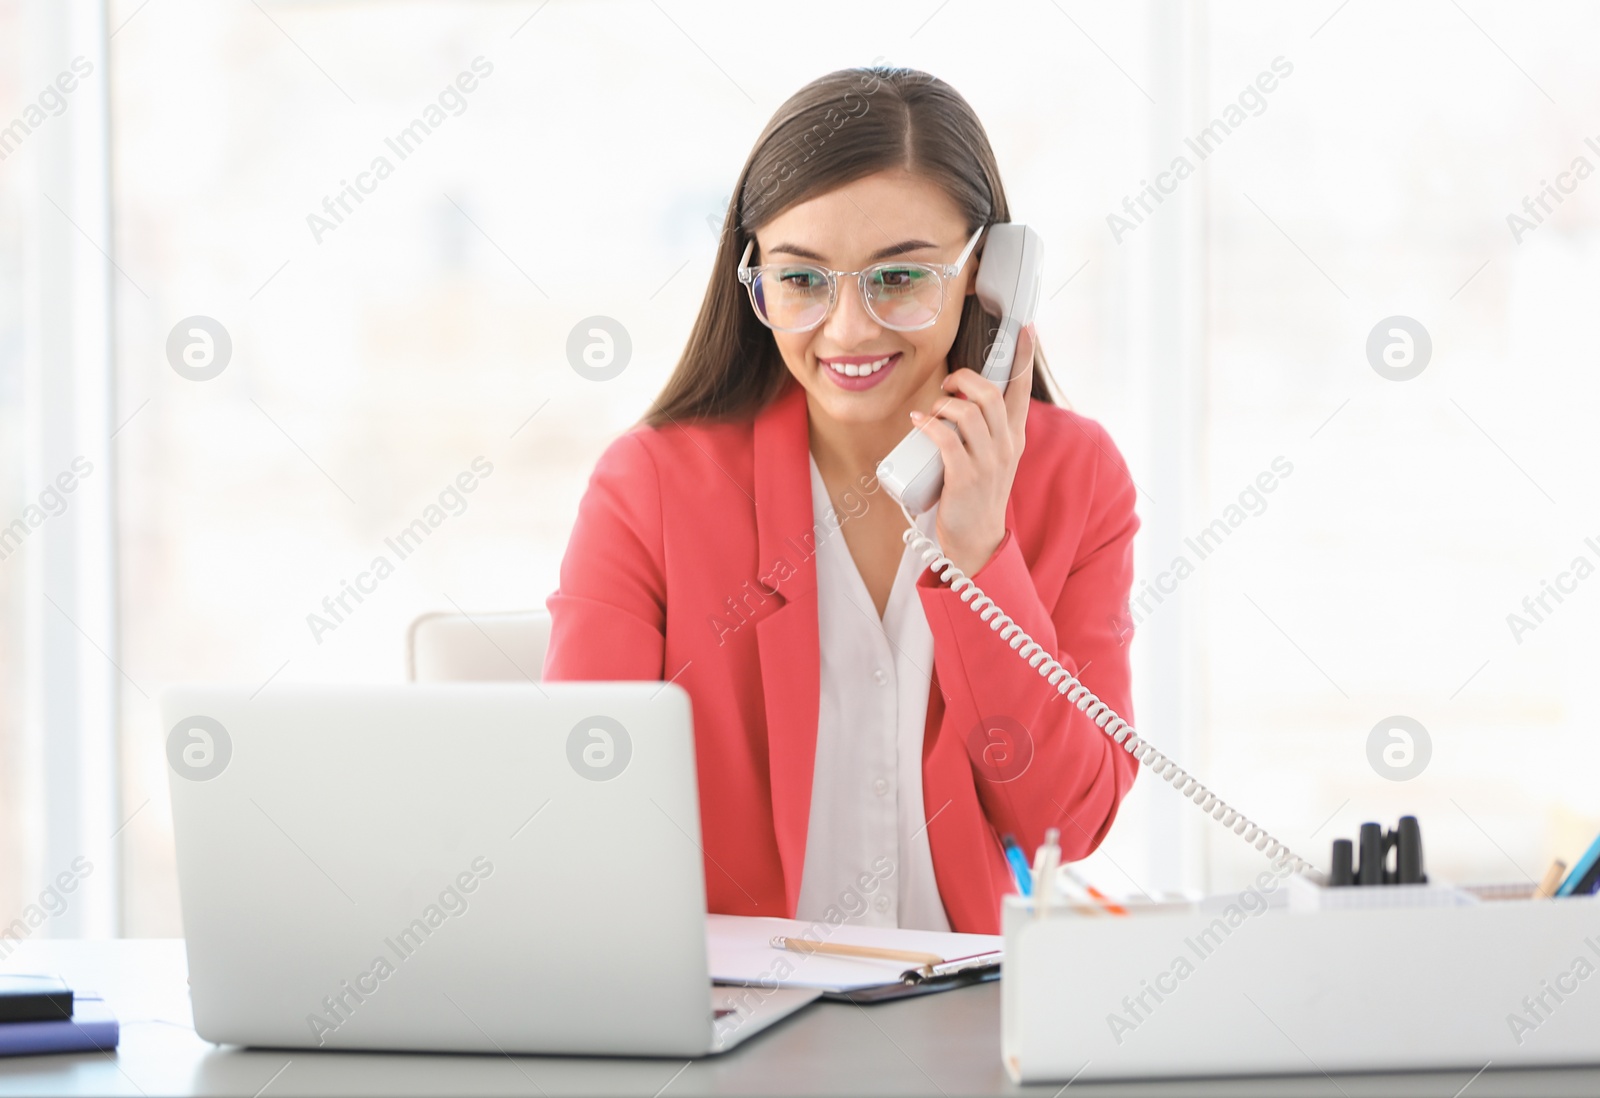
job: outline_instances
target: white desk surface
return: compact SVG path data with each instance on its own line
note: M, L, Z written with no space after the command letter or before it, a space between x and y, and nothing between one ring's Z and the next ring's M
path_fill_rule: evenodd
M407 1095L417 1094L630 1095L652 1098L699 1094L856 1094L943 1095L1022 1093L1058 1096L1062 1087L1017 1088L1008 1083L999 1060L999 986L991 984L872 1007L821 1002L721 1057L684 1061L257 1051L211 1046L192 1032L183 944L180 940L37 941L23 942L0 966L2 972L56 972L78 989L101 991L123 1024L121 1046L115 1055L100 1052L0 1059L0 1095L241 1095L250 1098L300 1094ZM1490 1095L1592 1095L1600 1093L1600 1069L1496 1072L1464 1072L1073 1085L1070 1095L1320 1095L1338 1098L1377 1095L1483 1098Z

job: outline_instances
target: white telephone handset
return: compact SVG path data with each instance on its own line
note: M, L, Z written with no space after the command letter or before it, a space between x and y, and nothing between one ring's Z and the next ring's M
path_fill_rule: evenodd
M1270 858L1318 881L1324 875L1227 803L1148 742L1010 618L945 555L937 542L917 528L914 518L930 509L942 493L944 470L940 453L923 429L914 430L877 466L877 478L904 510L909 527L902 538L940 580L945 583L1024 660L1119 745L1217 821ZM1009 381L1018 332L1034 319L1042 276L1042 241L1032 229L1020 224L991 225L976 281L976 291L985 310L1002 318L981 374L1002 387ZM926 430L946 429L931 422Z
M1039 298L1042 275L1043 245L1040 236L1025 224L1003 223L989 227L976 279L976 293L985 310L1000 317L999 327L980 373L1004 390L1010 378L1018 333L1033 320ZM932 507L942 492L944 470L939 450L925 430L913 429L877 467L877 478L912 515L920 515ZM947 429L931 422L926 430Z

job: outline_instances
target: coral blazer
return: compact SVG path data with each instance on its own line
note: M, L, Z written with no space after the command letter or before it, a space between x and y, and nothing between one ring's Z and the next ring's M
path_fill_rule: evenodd
M671 680L686 688L693 710L708 909L723 914L794 917L805 857L820 691L815 537L810 485L808 415L804 390L794 383L749 421L633 429L605 450L589 482L561 569L559 590L547 600L554 621L543 674L550 680ZM936 644L922 755L923 795L935 875L952 929L998 934L1000 899L1013 887L999 837L1010 833L1031 853L1049 827L1060 829L1064 861L1086 857L1104 838L1137 771L1135 761L1045 681L945 585L925 571L918 592ZM1121 715L1131 721L1128 639L1135 490L1121 456L1099 424L1064 409L1034 401L1006 516L1007 532L992 559L972 578L1002 609ZM898 506L872 481L867 506Z

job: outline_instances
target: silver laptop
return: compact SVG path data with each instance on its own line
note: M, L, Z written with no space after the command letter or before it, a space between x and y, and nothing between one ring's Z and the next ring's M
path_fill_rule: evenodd
M172 688L162 696L180 887L196 1032L213 1043L280 1047L693 1057L723 1051L817 998L815 990L711 988L708 972L703 868L689 699L680 687L658 683L475 684L269 688L257 696L239 688Z

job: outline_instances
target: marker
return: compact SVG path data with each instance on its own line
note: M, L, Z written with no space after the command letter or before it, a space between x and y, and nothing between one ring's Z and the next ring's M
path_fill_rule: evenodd
M1075 872L1069 867L1065 867L1060 871L1085 892L1101 907L1110 914L1122 916L1128 914L1127 909L1113 900Z
M1419 823L1415 816L1400 816L1397 832L1397 856L1396 875L1398 884L1413 884L1426 883L1427 879L1423 864L1423 854Z
M1024 897L1028 897L1032 894L1031 871L1025 854L1013 835L1006 834L1001 841L1018 893Z
M1365 886L1381 885L1385 883L1385 851L1383 831L1379 824L1371 822L1361 824L1359 832L1360 860L1356 870L1358 885Z
M1331 871L1328 883L1329 887L1340 887L1353 886L1355 882L1353 863L1353 845L1350 839L1335 839L1332 844Z

